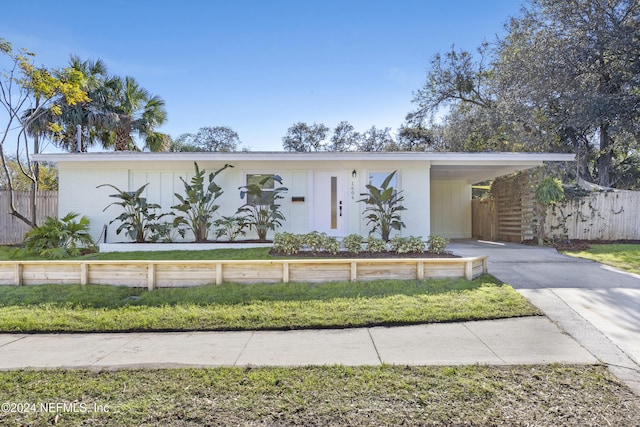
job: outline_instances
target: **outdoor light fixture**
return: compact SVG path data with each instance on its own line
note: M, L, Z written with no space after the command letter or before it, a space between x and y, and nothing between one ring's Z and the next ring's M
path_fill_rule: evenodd
M355 178L357 177L357 173L355 169L352 171L352 177Z

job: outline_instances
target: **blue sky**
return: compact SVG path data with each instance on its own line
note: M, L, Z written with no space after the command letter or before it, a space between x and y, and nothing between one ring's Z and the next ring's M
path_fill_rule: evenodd
M36 64L52 68L67 66L71 54L86 59L102 59L112 74L133 76L146 90L165 99L168 121L159 129L173 137L207 126L231 126L239 135L244 147L257 151L282 150L282 138L290 126L299 121L323 123L333 129L342 120L349 121L360 132L374 126L396 130L413 107L411 99L424 82L428 64L434 54L447 51L451 46L472 51L484 40L491 41L503 33L503 24L520 10L521 0L421 0L339 1L281 0L189 1L104 0L100 1L34 0L29 2L6 2L0 15L0 37L36 53Z

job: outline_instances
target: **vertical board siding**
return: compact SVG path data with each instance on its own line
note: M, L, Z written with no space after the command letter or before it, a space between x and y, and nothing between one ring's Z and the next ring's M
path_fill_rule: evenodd
M0 244L22 244L25 235L31 228L22 221L10 215L10 200L9 191L5 190L0 190ZM58 213L58 191L38 191L36 196L37 214L37 223L40 224L48 217L57 217ZM31 215L30 198L30 192L26 191L14 191L14 203L17 210L22 214L28 217Z
M471 186L464 181L431 181L431 234L442 236L448 238L468 238L472 237L472 215L470 203L471 197ZM420 208L415 207L419 212Z

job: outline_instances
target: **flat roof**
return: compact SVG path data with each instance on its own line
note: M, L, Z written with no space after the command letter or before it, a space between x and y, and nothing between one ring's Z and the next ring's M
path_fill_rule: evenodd
M118 152L60 153L43 153L32 155L33 159L38 161L57 162L131 161L149 160L158 161L241 161L245 160L256 161L318 161L325 160L329 161L342 160L375 160L452 162L469 161L560 161L564 162L575 160L575 154L557 153L490 152L289 152L279 151L262 152L258 151L236 152L135 152L124 151Z
M432 180L463 180L470 184L484 181L515 172L540 166L545 162L567 162L575 160L575 154L557 153L468 152L282 152L268 152L250 151L246 152L113 152L40 154L31 156L34 160L58 163L72 163L117 162L121 165L126 162L176 162L180 161L255 162L289 162L293 163L306 162L371 162L388 161L396 163L403 162L429 162Z

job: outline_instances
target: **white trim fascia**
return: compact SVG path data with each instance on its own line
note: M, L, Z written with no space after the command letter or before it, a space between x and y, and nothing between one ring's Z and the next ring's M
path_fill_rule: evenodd
M161 153L139 152L101 152L99 153L55 153L49 154L43 153L32 155L35 161L55 162L125 162L156 161L160 162L193 161L257 161L292 162L315 161L329 161L333 162L341 160L350 161L430 161L435 165L447 165L474 162L485 164L523 163L551 161L575 161L575 154L551 153L528 153L476 152L470 153L448 152L196 152L165 152Z

